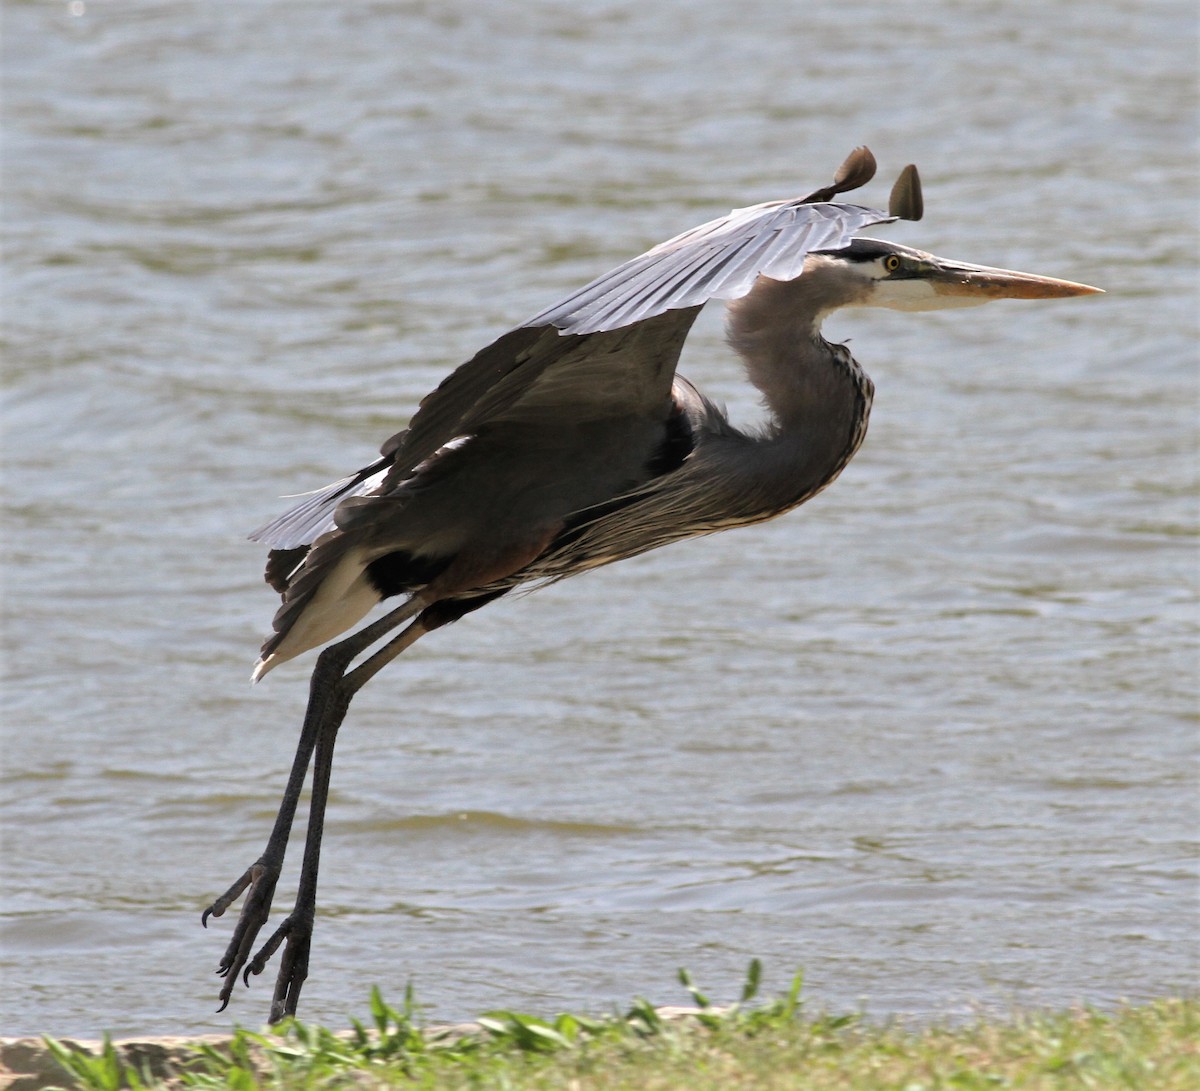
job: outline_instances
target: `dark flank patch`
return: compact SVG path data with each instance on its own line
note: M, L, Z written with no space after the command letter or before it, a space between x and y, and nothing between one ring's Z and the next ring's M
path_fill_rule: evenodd
M647 464L647 469L650 477L657 477L676 470L691 453L694 448L694 435L691 420L678 403L674 403L671 413L665 423L665 434L664 439Z
M402 551L397 551L386 555L370 563L366 569L367 578L374 589L384 598L408 593L427 584L447 568L452 558L440 556L435 557L418 556Z
M646 464L647 481L677 471L694 449L695 445L694 431L691 419L676 401L665 423L664 438ZM585 529L600 519L611 515L639 499L637 492L615 497L578 511L567 517L561 530L545 552L554 553L566 548L579 538ZM583 568L596 561L594 557L582 554L574 558Z

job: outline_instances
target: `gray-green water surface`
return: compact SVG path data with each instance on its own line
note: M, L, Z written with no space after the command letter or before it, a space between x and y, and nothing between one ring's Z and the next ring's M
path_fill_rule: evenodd
M310 660L294 661L251 690L247 676L276 604L246 533L305 491L364 464L446 372L496 336L609 266L730 207L807 192L861 142L880 158L876 202L904 162L917 161L926 180L926 221L883 229L894 239L952 257L1098 283L1108 296L923 316L858 311L831 320L879 385L867 445L830 491L781 521L678 546L489 608L423 642L362 693L339 740L311 974L302 1013L337 1025L363 1010L372 983L397 999L410 978L435 1019L468 1016L490 1007L602 1010L639 992L670 1001L677 965L727 999L756 955L777 989L801 966L816 1004L950 1017L976 1005L1110 1003L1188 989L1196 981L1196 15L1191 3L717 2L49 2L3 6L5 650L2 1033L185 1032L261 1022L270 996L266 978L213 1015L228 917L202 932L199 911L262 850L297 734ZM697 329L680 368L746 423L759 412L712 314Z

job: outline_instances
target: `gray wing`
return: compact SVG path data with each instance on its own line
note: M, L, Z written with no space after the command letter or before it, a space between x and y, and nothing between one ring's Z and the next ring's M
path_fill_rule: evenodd
M382 453L396 455L397 467L407 471L459 436L471 434L482 424L502 416L508 420L560 414L559 422L645 412L653 404L666 404L680 347L701 306L712 298L732 299L748 293L759 274L786 281L799 276L809 252L845 248L863 227L896 219L887 212L855 205L816 202L810 197L737 210L665 242L605 275L506 334L455 371L423 401L408 430L385 445ZM616 337L616 333L646 324L637 336Z
M249 536L279 551L305 546L339 525L337 517L373 497L388 495L399 486L433 469L441 457L490 428L581 429L601 419L656 419L668 415L675 367L686 336L699 310L698 306L592 336L562 336L554 327L522 328L508 332L449 375L421 404L408 429L391 438L381 449L383 457L357 473L307 495L302 502ZM472 442L474 457L487 458L488 442Z
M747 294L760 274L783 282L799 276L809 252L842 249L865 227L897 219L882 210L840 203L810 203L807 198L746 207L683 233L610 271L524 323L526 327L552 325L565 334L587 334L626 326L674 309L699 306L711 299L737 299Z
M809 252L842 249L865 227L902 218L920 218L920 188L915 167L907 166L893 190L888 212L856 205L832 202L837 195L860 187L875 177L876 161L868 147L856 147L835 172L833 182L803 197L740 208L672 238L600 277L526 322L525 326L553 325L563 333L586 334L627 325L679 308L701 306L711 299L734 300L747 294L760 274L784 282L800 276Z
M422 402L409 427L383 444L380 461L309 496L301 503L250 536L279 550L300 547L335 527L335 510L346 500L382 495L411 476L422 463L492 422L561 423L648 412L668 404L678 353L700 307L712 298L733 299L747 294L760 274L782 281L800 276L808 253L845 248L862 228L897 219L885 211L827 199L870 178L875 164L862 162L861 149L844 164L834 185L807 197L746 207L678 235L602 276L502 336L453 372Z

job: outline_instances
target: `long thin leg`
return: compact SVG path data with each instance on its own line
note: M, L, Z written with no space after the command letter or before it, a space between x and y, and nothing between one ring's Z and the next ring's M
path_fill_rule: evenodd
M270 957L282 941L286 939L268 1020L272 1024L295 1012L301 989L307 974L312 931L315 920L316 890L325 813L331 777L333 751L338 730L345 717L352 694L339 684L337 697L328 708L328 717L322 725L316 741L313 785L302 865L295 906L245 969L243 978L248 985L250 975L261 973Z
M351 700L360 688L381 669L431 629L418 619L358 667L336 679L324 694L323 717L316 731L313 785L304 853L295 906L246 967L243 978L262 973L271 955L286 941L277 978L269 1019L272 1024L295 1013L301 989L306 978L315 912L320 853L336 737Z
M243 892L249 889L232 936L216 972L226 979L220 993L220 1011L227 1007L233 987L248 959L258 934L267 919L280 873L297 807L312 755L330 721L336 719L332 732L333 738L351 698L367 677L350 689L340 712L329 701L348 682L347 667L362 652L421 609L422 603L413 600L320 654L312 676L309 702L293 764L272 832L262 855L201 915L205 928L210 917L220 917ZM327 744L330 752L325 761L327 778L333 739ZM312 870L315 898L315 862Z

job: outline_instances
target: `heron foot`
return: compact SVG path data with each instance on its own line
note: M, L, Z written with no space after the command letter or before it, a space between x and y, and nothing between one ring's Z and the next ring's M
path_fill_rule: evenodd
M225 979L219 994L219 1013L227 1007L235 984L247 963L259 932L267 921L281 868L265 863L261 858L232 884L230 888L210 905L202 915L202 925L207 927L209 917L220 917L238 897L248 890L232 936L218 965L217 974Z
M274 1024L288 1016L295 1015L301 990L307 977L314 917L312 909L305 910L298 907L283 921L246 966L241 976L248 985L250 976L261 974L280 945L284 945L268 1022Z

